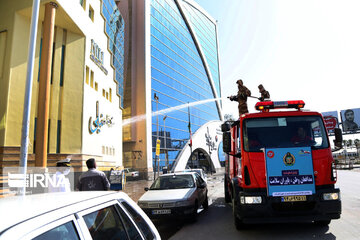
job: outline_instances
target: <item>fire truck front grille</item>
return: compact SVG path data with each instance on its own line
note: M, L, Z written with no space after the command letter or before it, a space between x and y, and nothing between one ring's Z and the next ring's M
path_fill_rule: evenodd
M305 211L309 211L313 210L315 206L315 202L291 202L289 203L273 203L272 206L273 210L280 212L285 212L298 211L296 212Z

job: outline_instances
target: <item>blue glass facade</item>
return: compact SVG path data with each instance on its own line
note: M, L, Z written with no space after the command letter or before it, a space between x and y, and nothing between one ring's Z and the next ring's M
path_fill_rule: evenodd
M122 17L117 6L113 0L102 0L102 4L101 11L102 14L105 19L106 23L105 31L109 39L108 47L112 54L112 64L115 69L115 79L117 83L117 94L120 96L121 106L123 109L124 87L124 26L124 22Z
M185 104L199 101L207 99L214 99L214 95L211 87L209 78L206 72L206 68L187 25L176 3L172 0L151 0L150 11L151 55L151 75L152 97L155 93L159 98L158 106L154 99L152 99L152 111L161 110ZM189 116L190 114L191 130L193 134L199 127L211 120L219 120L220 118L218 110L214 101L207 103L177 110L166 113L166 120L163 119L165 115L154 116L152 119L152 138L153 159L155 159L155 142L158 131L161 143L160 166L165 166L165 151L162 149L167 149L169 163L172 164L189 139ZM203 51L209 65L208 68L211 73L214 80L218 95L220 98L220 87L218 73L216 36L214 31L210 35L211 29L215 29L214 23L197 21L201 17L201 13L193 11L191 9L185 14L193 16L191 25L199 27L195 30L199 36L200 42L199 46L207 45ZM166 132L166 148L164 142L164 132Z
M189 22L190 23L205 56L207 63L209 67L210 73L214 82L218 97L221 95L219 76L218 54L217 49L217 40L216 27L214 23L203 13L191 5L187 4L183 4L184 8L183 9Z

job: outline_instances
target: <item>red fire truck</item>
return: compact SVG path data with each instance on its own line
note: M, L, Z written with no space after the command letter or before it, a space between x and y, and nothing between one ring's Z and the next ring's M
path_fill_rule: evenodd
M337 176L329 140L322 115L317 112L303 110L305 103L301 100L294 101L268 101L258 102L255 107L259 112L243 114L237 121L227 121L222 125L223 137L223 150L226 156L224 186L226 202L232 202L235 227L240 230L250 223L288 222L311 221L320 225L328 225L332 219L340 219L341 209L340 190L335 185ZM340 129L335 129L335 137L334 144L339 149L342 144L342 134Z

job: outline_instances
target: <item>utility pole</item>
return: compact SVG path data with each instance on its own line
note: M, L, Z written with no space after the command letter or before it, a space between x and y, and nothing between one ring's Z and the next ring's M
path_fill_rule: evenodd
M165 121L167 117L167 116L166 114L163 118L164 124L164 147L165 159L165 163L168 170L168 159L167 155L166 142L166 136L167 138L166 133Z
M156 165L157 167L157 171L159 175L159 161L157 165L157 159L159 159L159 157L157 153L157 152L156 150L155 158L155 162L154 177L154 181L156 178ZM158 118L158 114L156 115L157 117L157 133L156 137L157 135L156 145L158 144L159 138L159 127ZM159 98L156 94L155 92L154 94L154 98L156 102L156 114L158 111L158 106Z
M189 136L189 140L190 152L190 156L191 162L193 165L193 161L191 157L192 157L192 136L191 125L190 110L189 101L188 104L188 118L189 124L188 122Z
M21 173L25 176L27 169L27 155L28 151L29 131L30 113L31 109L32 87L33 81L34 61L35 53L36 37L38 21L40 0L33 0L32 10L31 25L30 34L28 55L27 66L26 85L24 103L23 117L22 126L21 147L20 152L21 152L20 156L21 160L20 165L21 169ZM24 184L21 194L25 196L25 188L26 184ZM23 180L26 181L26 179Z

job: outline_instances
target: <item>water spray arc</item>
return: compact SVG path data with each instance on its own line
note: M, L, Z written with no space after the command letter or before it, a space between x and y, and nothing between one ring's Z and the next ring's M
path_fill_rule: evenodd
M226 99L226 97L224 98L219 98L207 99L189 103L187 103L180 105L172 107L158 111L152 113L152 117L154 117L160 115L165 115L168 113L185 108L186 108L207 103ZM134 123L140 121L142 121L146 119L146 114L141 115L137 116L128 119L124 119L122 125L123 127L129 124Z

